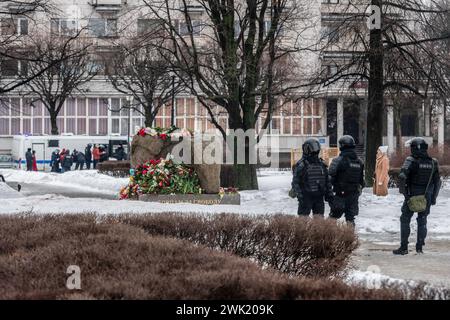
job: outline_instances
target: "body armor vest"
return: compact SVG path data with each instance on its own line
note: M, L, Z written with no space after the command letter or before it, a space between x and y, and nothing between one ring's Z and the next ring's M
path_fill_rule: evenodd
M305 160L305 170L304 183L305 191L310 194L321 195L325 194L326 184L326 171L323 162L311 163Z
M342 191L347 192L353 192L358 191L360 184L362 176L362 164L359 159L352 159L346 158L343 171L339 175L338 180L341 187Z
M410 181L413 186L416 186L423 187L425 191L425 189L430 179L431 173L432 175L433 166L432 159L420 159L415 161L419 162L417 164L417 172L412 173L410 180Z

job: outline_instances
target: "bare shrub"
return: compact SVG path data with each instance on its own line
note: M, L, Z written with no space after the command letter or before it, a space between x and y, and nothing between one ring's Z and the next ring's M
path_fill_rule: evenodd
M319 277L334 276L340 274L346 266L352 252L358 245L356 236L353 230L344 225L336 224L335 220L313 219L307 219L294 216L281 215L271 216L249 216L231 214L203 215L187 215L171 213L162 214L134 215L110 218L142 228L151 235L165 236L188 240L194 243L232 253L241 257L253 259L263 267L269 267L291 275L301 275L313 277Z
M0 299L399 299L403 297L400 291L387 289L371 290L355 286L349 286L337 280L302 278L291 278L270 269L262 270L253 262L225 253L219 252L181 240L149 235L139 228L111 221L105 222L92 215L75 215L71 216L23 216L19 217L5 216L0 217L0 234L2 246L0 250ZM67 277L65 273L68 265L78 265L81 269L81 290L70 290L65 287Z
M130 173L130 167L131 169L130 161L107 161L100 163L96 166L99 172L100 173L116 177L128 177Z

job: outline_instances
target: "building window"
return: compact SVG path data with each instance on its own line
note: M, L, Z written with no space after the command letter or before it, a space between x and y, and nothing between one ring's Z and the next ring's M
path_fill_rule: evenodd
M321 30L321 36L322 40L323 40L330 44L334 44L338 42L340 39L340 30L338 25L334 24L327 24L329 25L324 25Z
M159 33L163 31L164 29L163 22L159 19L138 19L137 22L137 31L138 35L144 35L150 33Z
M177 31L181 36L185 36L190 35L189 28L188 30L188 25L185 20L176 20L175 23L175 27ZM197 36L201 35L202 25L202 24L201 20L191 20L192 28L192 35Z
M116 37L117 35L117 19L105 18L90 18L88 24L88 28L92 36L99 37Z
M23 75L23 76L27 75L28 71L28 61L12 59L6 59L2 61L1 60L0 67L1 71L0 71L3 76L10 77L14 77L19 75Z
M6 18L1 20L1 34L4 35L28 35L28 19L26 18Z
M63 36L73 36L77 34L78 30L78 22L76 19L54 18L55 19L51 19L51 33L52 35Z

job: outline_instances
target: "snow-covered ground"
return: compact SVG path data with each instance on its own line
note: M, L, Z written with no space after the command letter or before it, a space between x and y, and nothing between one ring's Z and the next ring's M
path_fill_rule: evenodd
M180 212L210 213L219 212L250 214L296 214L298 204L296 200L289 197L288 193L292 176L290 172L264 171L259 172L259 191L241 191L241 205L204 205L182 204L165 204L128 201L114 201L97 197L98 194L113 198L117 195L121 187L127 184L128 179L115 178L100 174L95 171L74 171L63 174L3 170L2 173L7 181L12 181L24 184L22 194L31 193L27 188L28 183L38 195L23 197L17 192L17 199L9 192L0 192L2 203L0 207L0 214L27 212L40 213L86 213L109 214L132 213L163 212L173 211ZM360 236L369 236L379 234L397 234L399 229L399 219L403 196L399 194L397 190L391 189L388 197L378 197L373 195L370 189L365 189L360 199L360 213L357 219L357 226ZM442 239L450 239L450 190L444 189L441 194L437 205L433 207L429 220L429 228L430 237L436 237ZM67 190L64 194L72 192L76 196L78 192L83 192L83 201L76 197L60 195L52 191L56 188ZM46 189L52 190L50 194L41 194Z
M22 184L22 192L18 193L7 185L0 183L0 214L34 213L39 214L95 213L100 214L167 212L218 213L225 212L247 214L296 214L298 202L288 196L292 174L288 171L282 172L266 170L259 172L259 191L241 191L241 205L204 205L182 204L164 204L144 202L115 200L121 187L127 184L128 179L115 178L100 174L95 171L75 171L63 174L2 170L0 173L4 175L7 182L16 182ZM386 281L392 283L405 279L417 281L427 281L436 285L450 286L450 210L450 185L447 181L438 199L438 204L433 206L428 221L428 229L429 233L425 256L419 256L412 254L402 257L394 257L390 251L398 245L400 224L399 219L403 196L394 189L390 189L388 197L378 197L373 195L370 189L365 189L360 199L360 213L356 220L357 230L361 243L352 260L352 266L356 269L349 274L347 281L353 283L361 283L370 286ZM416 224L413 219L411 243L414 243Z

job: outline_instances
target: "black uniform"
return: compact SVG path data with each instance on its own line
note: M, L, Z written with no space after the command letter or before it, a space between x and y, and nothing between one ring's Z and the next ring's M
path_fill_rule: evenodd
M70 157L70 153L68 149L66 152L66 154L61 164L61 165L64 170L64 172L70 171L73 164L73 160L71 155Z
M85 149L85 161L87 169L90 170L91 166L92 158L91 146L89 143Z
M421 195L425 195L427 200L427 206L425 211L418 213L417 222L418 223L416 249L418 252L422 252L422 248L425 244L425 240L427 233L427 217L430 212L430 207L435 204L441 185L438 160L429 157L426 149L413 149L411 156L407 157L401 169L399 176L399 187L400 191L405 197L401 210L402 214L400 218L401 226L401 246L399 250L407 254L408 241L410 234L410 222L414 213L409 209L408 202L411 196Z
M51 172L60 172L59 166L59 162L60 156L59 152L55 150L52 154L51 157L51 162L50 164L51 168Z
M297 163L294 172L292 187L296 194L299 201L298 215L309 216L312 210L314 215L324 215L324 197L327 202L331 192L331 185L329 182L328 169L325 163L318 156L318 154L308 155L310 156L305 155Z
M123 146L119 146L116 151L115 157L118 161L122 161L126 159L126 154L124 149Z
M340 155L332 161L329 169L330 181L333 186L333 190L335 194L330 206L331 208L330 217L337 219L341 218L344 214L347 223L354 225L355 216L357 216L359 212L359 206L358 202L361 191L365 185L364 176L364 164L358 157L353 147L345 149L342 149Z
M26 161L27 171L32 171L32 165L33 161L32 158L32 154L31 149L28 149L25 155Z

